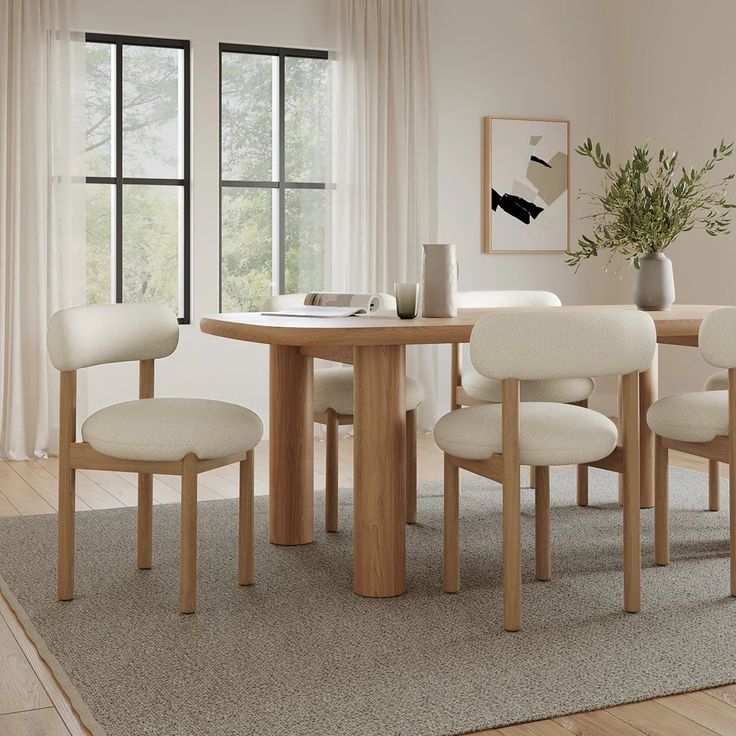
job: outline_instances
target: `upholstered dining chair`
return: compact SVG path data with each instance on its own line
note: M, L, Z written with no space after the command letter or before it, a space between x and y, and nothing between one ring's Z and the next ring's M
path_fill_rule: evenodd
M116 304L75 307L55 312L48 324L48 353L53 364L60 372L60 418L57 593L63 602L74 598L75 522L75 470L88 469L138 473L137 567L148 570L152 565L152 533L153 473L181 476L180 578L179 603L181 613L194 613L196 606L197 525L197 474L232 463L240 464L239 480L238 583L245 586L253 583L253 503L254 449L263 436L260 417L245 407L219 401L182 398L154 398L154 360L170 356L178 345L179 329L176 317L166 306L153 304ZM77 371L88 366L139 360L139 399L107 406L88 417L81 426L82 442L76 442Z
M709 510L714 511L719 511L721 507L720 469L718 460L708 460L708 473L709 479L708 484ZM704 389L707 391L721 391L728 390L728 370L717 372L709 377L705 383Z
M470 365L463 369L463 347L453 343L451 362L451 408L501 402L501 382L482 375ZM522 402L531 401L556 402L586 407L595 385L590 376L529 381L522 381L520 385L520 398ZM561 307L561 301L556 294L546 291L520 290L458 291L457 302L458 308L535 307ZM588 471L586 465L578 465L577 470L577 502L579 506L588 506ZM530 470L530 486L534 487L536 483L536 472L533 466Z
M479 319L471 334L470 349L473 366L482 376L501 381L501 403L461 408L442 417L435 427L435 440L445 454L444 527L444 591L457 592L460 584L459 525L460 468L499 482L503 487L503 561L504 629L516 632L521 626L520 464L536 466L535 512L536 578L543 581L551 578L549 465L583 464L623 474L624 482L624 610L636 613L640 607L640 522L639 495L638 374L651 363L655 347L655 328L650 316L636 310L588 310L502 311ZM616 425L607 417L586 407L556 402L520 402L520 382L621 374L624 406L620 447Z
M338 438L340 426L354 424L353 388L354 376L352 365L314 370L313 401L314 422L325 426L326 473L325 478L325 528L327 532L338 532ZM407 375L405 387L406 433L406 523L416 523L417 512L416 437L416 410L424 400L424 388L418 379ZM303 305L306 294L273 295L263 304L262 311L274 311ZM395 297L382 293L384 303L395 307Z
M668 565L670 558L669 529L668 458L669 450L676 450L715 461L729 463L730 593L736 595L736 308L727 307L713 312L704 319L699 332L699 345L702 356L710 365L727 369L728 384L726 390L708 390L669 396L656 401L648 411L647 420L655 436L655 559L658 565Z

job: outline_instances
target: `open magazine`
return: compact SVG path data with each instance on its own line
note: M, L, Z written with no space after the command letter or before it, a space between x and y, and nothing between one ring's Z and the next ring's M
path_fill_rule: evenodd
M306 317L344 317L369 314L388 308L384 298L379 294L361 294L318 292L312 292L306 295L303 306L297 306L275 311L261 312L265 315Z

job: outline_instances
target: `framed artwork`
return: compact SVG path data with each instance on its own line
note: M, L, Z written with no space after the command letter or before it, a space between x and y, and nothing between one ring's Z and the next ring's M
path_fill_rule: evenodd
M569 121L553 119L529 119L490 117L483 118L483 188L482 253L563 253L569 250Z

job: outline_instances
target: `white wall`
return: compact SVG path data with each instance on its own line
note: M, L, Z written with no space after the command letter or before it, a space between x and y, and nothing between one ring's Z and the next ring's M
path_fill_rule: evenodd
M736 20L736 4L725 0L646 0L431 0L431 37L438 138L438 238L458 244L461 288L527 288L555 290L566 303L612 303L630 300L630 283L601 273L602 262L587 262L576 275L560 255L482 255L480 192L481 162L481 117L487 114L570 118L573 145L589 136L616 150L627 150L634 140L666 141L700 157L721 137L729 137L736 111L724 49L729 48L729 29ZM192 40L193 138L192 324L182 328L181 346L174 357L159 363L157 393L214 397L245 403L267 420L267 348L202 335L197 325L201 316L218 310L218 42L332 48L335 0L220 0L205 2L166 0L79 0L82 30L186 38ZM731 276L736 254L731 252L732 239L704 244L694 235L673 249L680 301L732 302ZM129 364L90 369L87 382L89 411L135 395L135 371ZM571 188L596 189L600 179L589 162L571 154ZM677 361L687 363L686 380L697 384L706 372L695 353L683 358L679 350ZM579 219L586 207L573 199L571 238L574 244L583 227ZM677 53L693 38L708 39L682 64ZM668 353L663 351L663 390L669 390L674 381ZM597 391L607 407L613 387L604 380ZM712 23L717 11L727 13L731 23ZM726 266L713 269L711 258ZM703 253L711 257L701 266ZM447 387L444 372L440 386Z
M250 407L266 420L268 412L268 353L265 347L203 335L198 327L201 316L218 312L218 254L219 210L218 151L219 67L218 43L223 42L328 49L333 47L332 33L334 0L218 0L209 2L174 0L77 0L81 31L187 39L191 40L193 93L192 101L192 322L181 328L180 346L173 357L157 362L157 395L201 396L238 402ZM83 373L87 394L80 390L80 416L109 404L137 396L137 371L130 363L89 369Z
M620 301L618 280L601 272L600 263L586 263L577 274L566 264L564 255L485 255L481 253L481 118L486 115L561 118L571 120L571 146L590 136L612 146L615 139L613 93L613 2L602 0L432 0L431 40L438 128L438 242L455 242L458 249L461 289L542 289L555 291L566 304L614 303ZM579 219L586 209L574 197L575 190L596 188L599 178L592 166L571 151L571 240L574 245L582 229ZM613 394L614 384L601 380L597 393Z
M702 163L721 139L736 139L736 97L733 90L733 29L736 24L736 3L730 0L618 0L616 4L616 63L615 101L619 111L616 142L619 155L627 155L634 146L648 141L655 151L664 146L679 150L686 165ZM697 304L736 304L736 234L713 239L700 231L683 234L666 253L673 261L678 302ZM704 379L715 370L706 364L695 349L665 346L660 348L660 395L701 389ZM629 273L621 286L620 299L631 300L632 279ZM736 172L736 156L723 167L723 173ZM731 198L736 200L736 186L731 186Z

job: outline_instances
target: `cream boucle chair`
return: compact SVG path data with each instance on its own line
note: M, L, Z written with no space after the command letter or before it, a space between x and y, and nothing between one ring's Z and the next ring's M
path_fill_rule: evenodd
M461 345L453 344L452 349L451 384L451 408L501 402L501 381L483 376L471 366L463 368ZM522 381L520 385L520 401L525 402L556 402L587 407L589 398L595 386L594 382L589 376L529 381ZM547 291L521 290L458 291L457 304L461 309L473 308L556 307L562 306L558 295ZM581 506L588 506L588 479L587 466L580 465L577 470L577 503ZM536 486L535 470L532 466L530 470L530 487Z
M254 448L262 438L262 423L256 414L241 406L218 401L180 398L154 398L154 360L170 356L178 346L179 328L176 318L166 306L151 304L116 304L76 307L55 312L48 324L48 352L53 365L61 372L60 403L58 542L57 587L60 601L74 598L75 514L75 471L80 468L138 473L137 564L141 570L152 566L152 482L154 473L181 475L180 612L193 613L196 607L197 475L207 470L234 463L240 463L240 515L238 539L238 582L244 586L253 582L253 502ZM77 371L85 367L127 361L139 361L139 399L109 406L91 415L81 426L82 442L76 442L76 403Z
M720 475L719 462L716 460L709 460L709 510L714 511L719 511L721 507L720 496ZM706 381L704 388L707 391L719 391L728 390L728 371L719 371L709 377Z
M714 311L704 319L699 332L699 344L703 358L712 366L728 369L726 389L681 394L661 399L650 407L647 420L655 436L655 557L657 564L666 566L669 562L668 466L668 453L671 449L706 458L710 461L729 463L730 593L736 597L736 444L734 436L736 417L736 308L725 308ZM719 384L713 379L705 386L712 389Z
M313 404L314 422L325 425L326 460L325 527L327 532L336 532L338 528L338 440L339 426L354 424L353 384L354 378L353 368L349 366L314 370L313 389ZM417 488L416 461L417 444L416 429L416 410L425 399L424 388L419 380L411 376L406 376L405 391L406 426L406 523L416 523ZM262 311L273 311L303 305L306 294L273 295L263 304ZM382 294L385 303L395 306L395 299L391 295Z
M638 373L650 365L655 349L655 326L647 314L631 310L558 310L501 311L478 320L472 332L470 346L472 363L480 375L501 381L501 403L458 409L440 419L435 428L435 440L445 454L445 524L444 587L447 592L459 591L459 468L503 483L503 537L504 627L511 632L520 629L521 620L520 464L536 466L536 577L542 581L551 577L549 465L584 464L622 473L624 489L624 610L636 613L640 607L640 561L638 391ZM622 374L623 409L621 447L617 447L618 430L606 416L584 407L554 402L520 402L520 382Z

